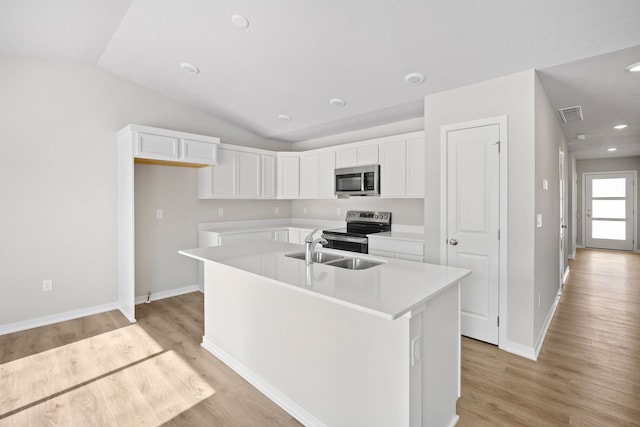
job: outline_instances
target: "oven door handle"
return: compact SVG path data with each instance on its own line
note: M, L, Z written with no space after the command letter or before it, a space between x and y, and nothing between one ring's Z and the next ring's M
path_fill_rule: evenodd
M364 244L368 244L368 238L366 237L356 237L339 235L331 234L322 234L322 238L329 240L348 242Z

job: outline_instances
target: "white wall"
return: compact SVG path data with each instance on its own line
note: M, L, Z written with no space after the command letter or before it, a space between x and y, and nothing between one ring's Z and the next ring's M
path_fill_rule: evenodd
M534 342L534 316L533 312L535 228L535 161L534 90L535 72L531 70L425 97L425 160L426 164L425 183L425 249L427 262L440 262L440 184L440 126L502 115L508 115L508 239L507 340L531 348Z
M143 296L150 292L155 293L198 284L198 261L179 255L177 250L198 247L197 222L235 221L240 220L278 218L289 218L291 214L291 202L286 200L198 200L198 169L191 168L144 164L135 164L135 208L136 296ZM156 209L163 209L163 219L156 219ZM219 217L218 208L223 208L224 215ZM275 214L275 207L279 208L279 213Z
M344 220L346 211L349 210L367 210L388 211L392 212L392 224L423 226L424 216L424 199L383 199L372 197L355 197L348 199L322 200L296 200L292 201L292 216L296 218L309 218L327 220ZM337 208L340 208L340 214L337 214ZM305 215L304 208L308 208Z
M260 138L220 120L91 66L0 57L0 199L2 203L0 230L0 326L45 316L115 302L117 298L116 219L116 132L129 122L221 137L224 142L270 149L286 149L290 145ZM157 187L169 180L170 176L147 176L145 171L138 171L137 176L147 180L158 179ZM53 279L54 291L42 293L42 279ZM179 205L181 194L174 200L162 203L165 207ZM188 170L180 179L190 180L194 171ZM195 235L196 224L194 220L189 227ZM240 205L231 204L228 215ZM157 238L165 238L159 229ZM205 213L202 220L211 220ZM156 243L150 238L148 245Z
M584 241L582 233L583 186L583 174L590 172L627 171L636 170L640 178L640 156L633 157L613 158L606 159L576 160L577 184L577 242L578 246L584 246ZM640 185L636 184L636 200L640 201ZM640 215L636 214L636 231L640 226Z
M564 206L560 206L559 148L564 151L564 180L563 185L565 196L568 180L568 151L564 135L559 123L557 113L551 105L537 76L535 76L535 212L543 215L543 227L535 229L535 255L533 323L533 335L536 346L544 329L545 322L553 309L555 300L561 284L560 268L563 272L568 264L567 251L560 261L559 235L560 225L560 208L567 218L568 198L565 197ZM545 178L548 182L548 190L542 189ZM567 248L567 240L565 235L564 247Z

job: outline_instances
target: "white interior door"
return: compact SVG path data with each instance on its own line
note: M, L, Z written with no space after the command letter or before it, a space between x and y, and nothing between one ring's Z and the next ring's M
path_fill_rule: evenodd
M633 172L612 172L608 173L585 173L585 232L586 236L585 247L621 250L633 250L634 242L634 209L635 179Z
M446 138L447 146L447 265L471 269L473 274L463 280L461 288L461 331L463 335L494 344L498 344L499 260L499 238L500 142L500 124L489 125L449 131Z

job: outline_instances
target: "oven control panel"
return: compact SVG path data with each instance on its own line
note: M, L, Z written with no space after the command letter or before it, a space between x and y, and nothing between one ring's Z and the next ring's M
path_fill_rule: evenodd
M348 211L345 220L348 222L352 222L356 221L361 222L372 222L386 224L391 224L391 212L367 211Z

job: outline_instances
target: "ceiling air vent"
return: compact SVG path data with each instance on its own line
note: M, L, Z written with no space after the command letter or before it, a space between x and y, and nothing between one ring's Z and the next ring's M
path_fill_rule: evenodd
M575 106L569 107L559 109L559 113L564 123L572 122L577 121L583 121L583 116L581 106Z

